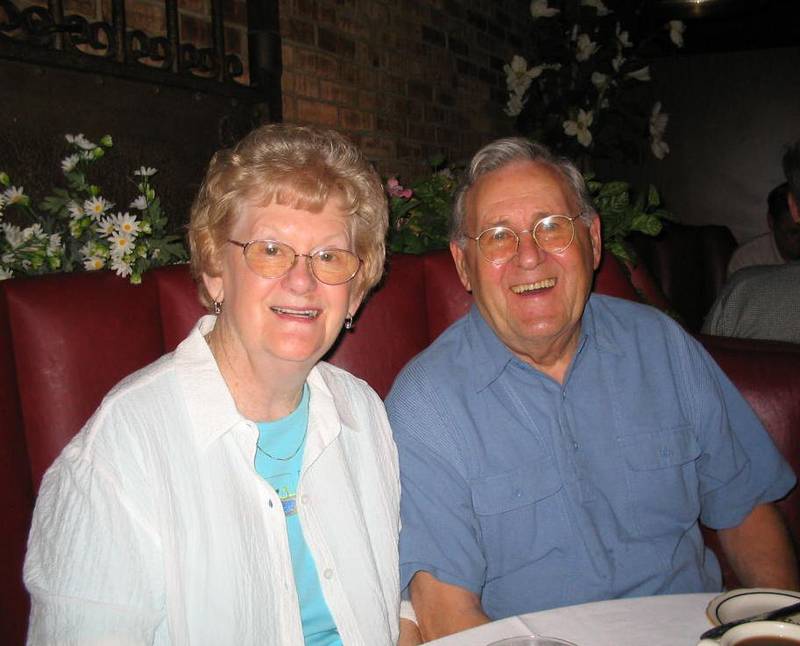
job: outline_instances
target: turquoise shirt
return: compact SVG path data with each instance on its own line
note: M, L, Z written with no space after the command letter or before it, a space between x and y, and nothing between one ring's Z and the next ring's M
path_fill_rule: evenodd
M286 417L270 422L258 422L259 436L254 464L257 472L275 489L281 500L286 518L288 537L305 641L306 646L341 646L342 642L322 592L315 563L303 535L296 507L297 489L302 465L309 410L309 387L305 385L300 405Z

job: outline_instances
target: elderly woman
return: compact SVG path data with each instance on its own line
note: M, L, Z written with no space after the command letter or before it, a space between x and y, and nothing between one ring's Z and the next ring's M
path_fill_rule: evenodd
M176 350L118 384L45 475L36 508L25 566L25 581L33 600L28 643L37 644L380 645L394 643L398 636L398 565L397 546L399 487L396 454L381 400L365 383L321 360L382 273L387 210L380 179L353 145L335 132L275 124L255 130L234 148L216 153L193 207L189 231L193 270L202 300L215 315L203 316Z

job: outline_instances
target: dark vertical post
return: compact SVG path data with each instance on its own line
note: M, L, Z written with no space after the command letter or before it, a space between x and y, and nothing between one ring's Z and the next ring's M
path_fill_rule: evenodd
M62 25L64 21L64 17L63 4L62 0L48 0L48 11L53 18L56 25ZM65 43L65 34L57 31L54 35L53 45L54 49L59 50L64 49Z
M180 45L179 26L177 4L177 0L165 0L167 39L169 41L172 57L170 70L176 73L180 71Z
M126 38L126 27L125 0L112 0L111 9L112 13L111 15L112 23L116 39L116 45L115 60L121 63L128 63L128 54Z
M248 26L248 50L250 81L252 86L258 88L269 108L269 121L274 122L282 121L281 82L282 65L281 58L281 46L278 5L278 0L247 0Z
M218 65L216 77L218 81L223 81L225 68L224 62L225 56L224 12L223 9L223 0L211 0L212 36L212 45Z

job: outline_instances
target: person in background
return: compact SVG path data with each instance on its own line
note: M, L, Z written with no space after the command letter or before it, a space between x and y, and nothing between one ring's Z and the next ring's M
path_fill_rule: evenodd
M396 452L381 399L362 381L320 360L344 328L348 328L366 293L383 272L388 207L379 177L352 143L333 131L287 125L270 125L256 129L233 148L216 153L192 208L189 230L192 268L203 304L210 309L176 350L119 383L46 473L37 500L23 575L32 600L28 640L32 644L342 645L387 646L398 641L399 609L397 537L400 492Z
M788 182L775 187L769 194L767 201L767 221L770 231L747 242L735 250L728 264L728 278L744 267L767 265L780 265L800 259L800 222L793 218L790 206L794 202Z
M786 150L782 160L783 170L790 188L788 199L789 208L792 218L796 223L800 224L800 139Z
M795 485L795 476L748 405L700 344L668 316L641 304L589 293L601 255L601 225L577 168L524 138L494 141L475 154L454 202L450 247L461 281L474 296L474 307L401 371L386 401L399 454L402 487L400 548L401 586L408 591L423 639L428 640L507 616L594 600L721 589L720 566L704 543L698 521L717 530L724 551L744 586L798 588L797 563L786 527L774 503Z

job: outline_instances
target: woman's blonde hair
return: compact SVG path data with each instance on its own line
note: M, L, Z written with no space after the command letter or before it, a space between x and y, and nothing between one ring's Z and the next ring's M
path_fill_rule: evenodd
M270 124L253 130L231 149L220 150L213 156L200 189L192 205L188 235L192 273L198 284L200 299L207 308L214 302L202 279L204 273L215 277L221 272L219 253L228 238L235 219L241 216L248 205L264 206L276 203L313 212L319 211L333 198L349 218L355 253L364 261L356 279L356 289L365 293L379 281L384 269L386 232L388 224L387 200L379 176L355 145L340 134L332 130L285 124Z

